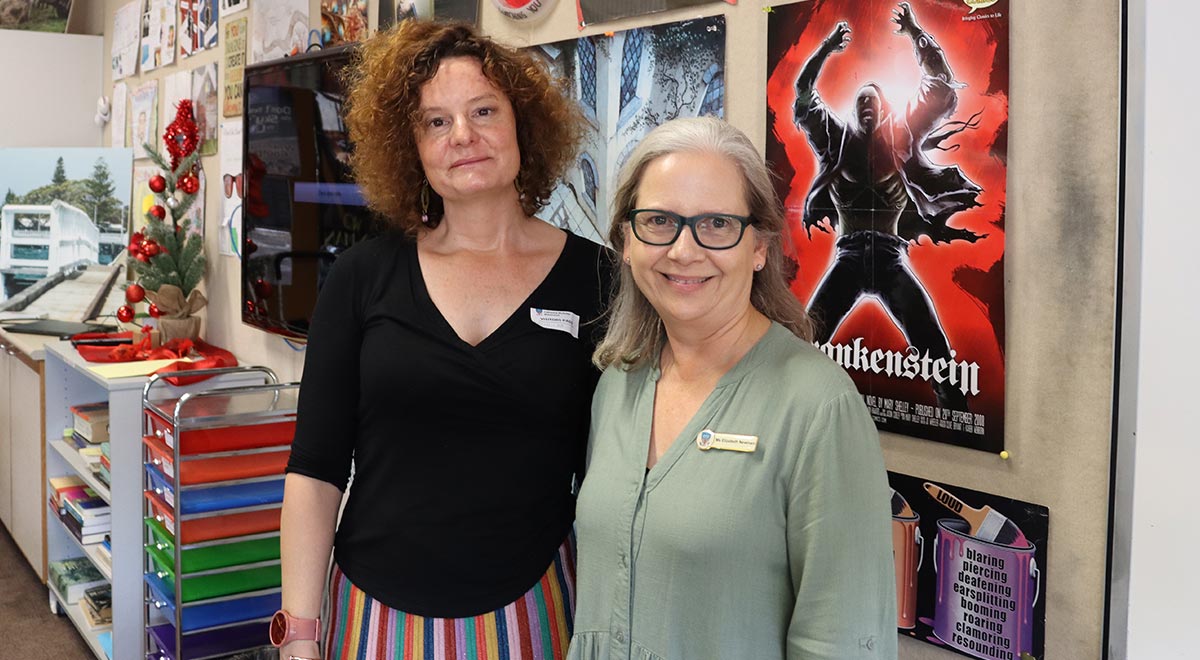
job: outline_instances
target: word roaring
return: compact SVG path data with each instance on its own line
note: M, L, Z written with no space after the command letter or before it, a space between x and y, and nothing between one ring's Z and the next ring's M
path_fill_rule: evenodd
M958 352L952 349L948 360L944 358L932 359L927 350L924 354L910 346L903 352L872 349L863 345L863 337L854 339L851 345L829 343L813 345L847 370L867 372L912 380L917 379L939 383L948 382L964 394L979 395L979 368L978 363L954 360Z

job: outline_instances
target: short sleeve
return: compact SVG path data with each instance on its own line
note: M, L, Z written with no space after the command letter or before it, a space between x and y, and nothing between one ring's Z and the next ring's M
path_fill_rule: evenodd
M806 431L790 487L786 528L789 564L796 599L787 633L787 658L791 660L894 660L897 655L894 571L890 530L889 492L877 432L858 392L848 391L821 405Z
M297 425L287 471L326 481L344 491L348 483L357 429L359 390L359 356L362 334L362 315L360 307L361 285L356 274L354 254L350 250L336 262L319 295L311 324L298 402Z

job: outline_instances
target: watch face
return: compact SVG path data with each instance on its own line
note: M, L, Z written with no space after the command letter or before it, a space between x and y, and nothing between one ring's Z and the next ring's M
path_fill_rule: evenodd
M277 611L272 617L269 629L269 635L271 643L276 647L280 646L284 643L287 631L287 617L283 611Z

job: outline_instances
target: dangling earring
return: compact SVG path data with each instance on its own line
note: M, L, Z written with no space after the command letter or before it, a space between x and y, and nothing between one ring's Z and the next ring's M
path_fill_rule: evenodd
M426 179L422 184L420 195L421 220L423 224L428 225L430 221L428 213L429 203L429 185Z
M525 192L522 185L520 178L514 179L514 186L519 195L520 200L525 200Z

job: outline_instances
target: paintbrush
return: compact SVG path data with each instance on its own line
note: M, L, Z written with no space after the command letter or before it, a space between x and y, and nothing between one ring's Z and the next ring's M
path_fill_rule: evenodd
M891 491L891 507L893 517L912 518L914 514L910 506L905 498L893 488Z
M1030 544L1021 530L1008 518L986 505L980 509L970 507L948 491L932 483L924 482L924 488L933 498L964 519L970 526L969 532L971 536L986 541L1008 546L1026 547Z

